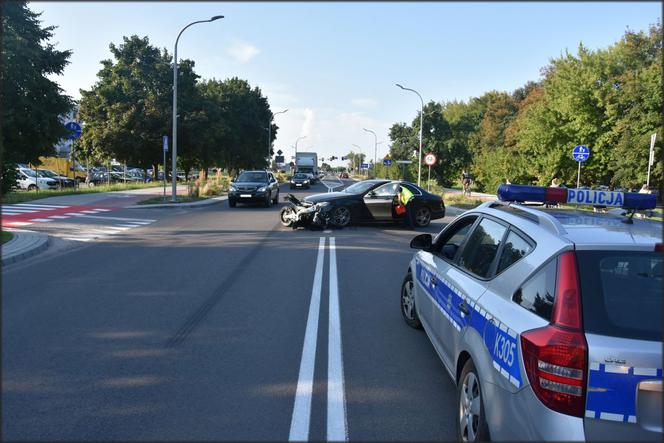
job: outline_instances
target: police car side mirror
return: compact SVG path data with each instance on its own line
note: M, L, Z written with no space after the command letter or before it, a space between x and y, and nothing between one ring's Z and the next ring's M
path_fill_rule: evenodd
M413 238L410 243L410 247L414 249L418 249L426 251L430 251L432 246L432 236L429 234L420 234Z

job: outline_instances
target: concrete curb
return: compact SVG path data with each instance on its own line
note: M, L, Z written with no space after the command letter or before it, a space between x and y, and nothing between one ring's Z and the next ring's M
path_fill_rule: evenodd
M228 199L228 196L221 196L219 197L215 197L195 202L181 203L166 203L162 204L140 205L139 204L127 206L123 208L128 209L159 208L189 207L205 206L215 204Z
M38 253L48 248L50 242L50 238L47 234L38 232L21 230L5 229L13 234L13 238L2 247L2 265L13 263L22 260Z

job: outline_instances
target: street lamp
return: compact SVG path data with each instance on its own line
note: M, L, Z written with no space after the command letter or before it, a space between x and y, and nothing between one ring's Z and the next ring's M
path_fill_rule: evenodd
M172 154L172 202L176 203L176 189L177 169L176 165L177 151L177 59L177 48L180 36L186 29L195 24L215 21L225 17L222 15L218 15L210 18L211 19L205 20L195 21L185 26L177 36L174 48L173 69L173 100L172 123L172 147L173 145ZM163 174L167 174L165 170Z
M418 95L421 101L420 125L419 140L419 148L418 171L418 186L420 186L421 180L421 174L422 152L422 138L423 116L423 106L424 108L423 100L420 94L416 91L410 88L406 88L399 84L396 84L396 86L404 90L413 92Z
M268 124L268 167L271 167L270 166L271 152L270 154L272 142L271 137L271 128L272 122L277 114L281 114L287 112L288 110L289 109L285 109L285 110L277 112L271 115L270 120Z
M374 180L376 177L376 167L377 147L377 137L375 132L371 130L364 128L362 129L365 131L373 134L375 143L374 162Z
M306 138L306 136L301 136L296 139L296 140L294 148L295 148L295 168L297 171L297 145L300 140Z

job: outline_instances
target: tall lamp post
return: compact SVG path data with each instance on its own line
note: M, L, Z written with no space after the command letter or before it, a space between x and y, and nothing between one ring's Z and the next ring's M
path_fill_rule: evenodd
M373 134L374 138L375 145L374 156L374 169L373 173L374 179L377 177L376 174L376 168L377 148L377 137L375 132L371 130L364 128L362 129L365 131Z
M180 37L185 30L194 24L212 22L225 17L222 15L216 15L207 20L201 20L190 23L183 28L177 36L174 48L173 69L173 100L172 123L172 192L172 202L176 202L176 191L177 169L176 165L177 151L177 71L177 48ZM167 174L165 170L163 174Z
M410 88L406 88L399 84L396 84L396 86L404 90L413 92L418 95L421 101L420 123L419 142L419 148L418 171L418 187L421 183L421 175L422 153L422 140L423 118L423 106L424 108L423 100L420 94L416 91Z
M356 144L351 145L355 147L360 151L360 164L358 167L358 171L362 176L361 171L361 166L363 158L362 147Z
M305 136L301 136L296 139L296 140L294 148L295 148L295 169L297 172L297 145L299 141L307 137Z
M268 124L268 157L268 168L270 168L271 164L270 160L271 158L271 148L272 144L271 135L271 130L272 122L277 114L282 114L288 111L288 109L285 109L285 110L277 112L271 115L270 120Z

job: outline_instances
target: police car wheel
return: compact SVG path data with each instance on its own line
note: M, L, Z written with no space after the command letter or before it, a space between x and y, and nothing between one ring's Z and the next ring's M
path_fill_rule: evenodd
M459 413L457 423L458 440L471 442L476 441L486 441L490 440L488 427L486 422L479 376L473 362L469 359L465 364L459 379L458 388L458 395Z
M416 311L413 288L414 285L411 272L409 272L404 279L401 291L401 311L406 323L413 328L418 329L422 329L422 326Z
M423 206L416 209L414 218L415 220L415 224L419 227L425 227L429 225L431 220L431 212L428 207Z

